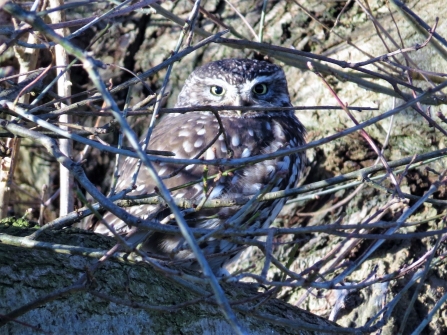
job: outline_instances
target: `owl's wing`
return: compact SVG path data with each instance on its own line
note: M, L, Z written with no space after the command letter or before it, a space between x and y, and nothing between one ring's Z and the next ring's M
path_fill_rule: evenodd
M219 124L213 115L189 114L170 114L164 117L154 129L148 149L164 151L171 151L175 153L175 158L184 159L198 158L210 159L226 157L227 151L222 137L213 143L219 131ZM154 167L168 189L176 188L182 185L200 180L204 172L204 165L187 165L157 162L153 162ZM120 178L117 184L116 192L132 187L132 179L137 167L137 159L128 157L124 161L120 171ZM127 195L138 195L154 193L155 189L155 184L146 167L141 166L135 186L135 189ZM174 190L170 194L175 198L194 199L198 201L204 196L203 183L197 183L190 186ZM130 214L146 219L152 215L161 211L163 207L159 205L141 205L126 208ZM103 218L120 233L126 233L128 229L127 224L111 213L107 213ZM108 229L101 224L94 231L107 235ZM217 174L217 168L211 166L207 174ZM212 180L209 186L213 186Z

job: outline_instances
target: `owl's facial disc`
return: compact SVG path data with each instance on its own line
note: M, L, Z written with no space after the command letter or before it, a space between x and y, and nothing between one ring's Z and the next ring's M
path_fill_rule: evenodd
M202 93L204 104L220 106L245 107L268 107L272 106L275 99L271 85L271 78L266 76L263 76L237 83L230 83L223 79L217 78L205 78L195 83L195 88ZM244 110L236 110L232 109L221 113L225 116L236 116L241 117L246 113L254 114L256 112ZM256 114L260 114L263 112L258 112Z
M291 106L285 75L282 69L276 65L262 61L239 59L228 59L209 63L195 70L188 78L185 86L180 93L176 106L181 107L204 106L232 106L236 108L224 110L219 112L224 117L261 117L281 111L281 107ZM246 110L236 109L239 107L276 107L279 111Z

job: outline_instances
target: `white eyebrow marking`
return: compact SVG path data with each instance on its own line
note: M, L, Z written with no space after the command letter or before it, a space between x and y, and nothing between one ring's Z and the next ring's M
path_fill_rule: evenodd
M280 77L283 77L282 74L276 73L272 73L271 75L267 76L260 76L256 77L252 80L245 83L241 85L241 91L244 92L251 92L251 89L256 85L260 83L267 83L267 84Z

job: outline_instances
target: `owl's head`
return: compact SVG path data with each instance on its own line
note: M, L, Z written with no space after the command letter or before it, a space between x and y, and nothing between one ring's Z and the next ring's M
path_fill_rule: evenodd
M215 106L241 106L264 107L286 107L291 106L285 75L281 67L264 61L245 59L226 59L209 63L195 69L187 79L183 88L178 97L176 107L181 107L204 106L208 105ZM245 117L254 117L257 115L265 115L266 112L244 111L229 110L220 112L222 116Z

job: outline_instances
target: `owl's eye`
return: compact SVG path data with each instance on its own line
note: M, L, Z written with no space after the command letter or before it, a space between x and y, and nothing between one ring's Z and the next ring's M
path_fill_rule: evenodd
M225 93L225 89L220 86L214 85L215 86L211 86L210 91L213 95L220 96L224 95Z
M266 84L258 84L254 86L252 90L255 94L259 95L263 95L267 93L268 92L268 88Z

